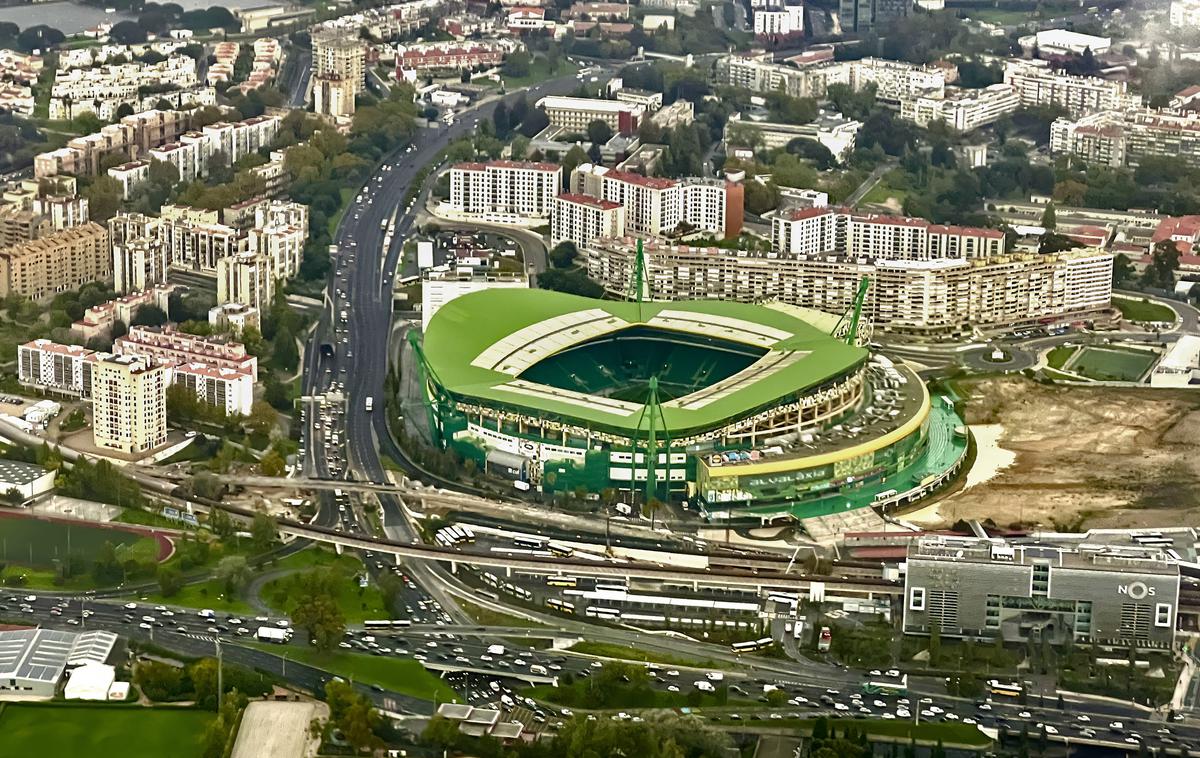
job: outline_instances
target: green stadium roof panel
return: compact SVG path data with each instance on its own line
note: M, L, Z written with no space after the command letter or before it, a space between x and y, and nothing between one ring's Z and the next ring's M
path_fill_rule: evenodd
M842 343L803 317L805 311L722 301L625 302L596 300L545 289L489 289L464 295L442 306L432 318L424 337L424 355L442 387L457 399L517 408L536 417L552 416L630 436L637 432L642 404L528 381L520 375L547 358L599 338L636 327L750 346L765 353L747 368L688 394L661 402L668 430L675 436L714 428L805 393L846 374L867 360L867 350Z

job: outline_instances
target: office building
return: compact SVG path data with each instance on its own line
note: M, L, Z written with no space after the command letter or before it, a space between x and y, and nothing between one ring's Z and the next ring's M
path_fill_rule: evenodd
M834 254L795 255L669 244L660 240L645 241L648 296L662 300L719 299L747 302L773 300L841 315L852 306L862 277L871 279L864 311L879 330L922 338L959 338L1043 323L1083 321L1103 315L1110 306L1112 255L1098 250L1079 250L1050 255L1024 254L973 258L931 258L915 260L892 260ZM582 261L590 277L615 296L624 296L636 259L636 241L629 237L620 240L596 239L582 250Z
M503 223L519 222L523 219L549 218L562 183L561 165L542 162L490 161L486 163L461 163L451 167L449 206L462 213L482 219Z
M229 338L217 336L204 337L178 331L175 327L169 325L164 327L132 326L127 334L114 340L113 351L119 355L130 355L146 357L167 365L190 363L201 363L248 373L257 381L257 358L247 352L244 345Z
M142 355L97 353L88 359L92 362L91 393L93 401L93 440L96 447L132 455L151 451L164 445L167 440L166 390L169 382L170 368L152 358Z
M626 233L653 236L667 236L683 231L708 233L727 238L734 238L741 233L744 213L744 188L740 183L697 177L676 180L643 175L590 164L580 164L571 175L571 193L586 195L623 206Z
M1047 62L1039 60L1010 60L1005 64L1004 83L1012 87L1018 98L1021 107L1055 107L1064 109L1072 117L1079 117L1099 111L1123 110L1140 106L1140 98L1130 93L1126 82L1085 76L1074 76L1052 70Z
M957 132L968 132L995 122L1004 116L1015 112L1020 106L1019 98L1011 85L1001 83L978 89L946 87L944 97L921 96L902 99L900 105L900 117L924 128L938 121Z
M39 391L53 394L71 396L84 396L85 362L95 351L76 345L65 345L46 339L37 339L19 346L17 359L18 379L21 385Z
M564 193L555 198L551 229L551 246L570 240L580 247L599 237L622 237L625 232L625 208L618 203L582 194Z
M862 33L878 29L900 18L906 17L912 9L913 0L839 0L838 19L842 33Z
M545 111L551 125L559 127L570 133L586 135L588 125L595 121L601 121L607 124L615 134L634 134L647 110L642 106L619 100L611 100L556 96L546 96L537 101L537 106Z
M1090 643L1167 649L1173 646L1180 587L1180 567L1157 548L1090 543L1061 546L1050 544L1013 544L998 540L941 536L923 538L908 547L903 624L905 634L929 634L935 629L944 637L999 639L1010 642L1041 641L1056 645Z
M77 289L90 282L110 280L112 273L112 262L107 231L99 225L90 222L80 226L66 229L37 239L0 249L0 298L15 295L41 302L49 300L59 293Z

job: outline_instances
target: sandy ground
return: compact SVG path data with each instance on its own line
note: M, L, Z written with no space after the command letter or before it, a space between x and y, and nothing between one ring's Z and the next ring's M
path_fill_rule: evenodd
M310 720L319 714L314 702L289 702L255 701L248 705L242 719L231 758L301 758L309 754L308 745L309 741L308 730Z
M1098 527L1118 528L1168 526L1200 522L1200 394L1195 391L1044 386L1021 378L1010 377L969 383L965 387L970 393L966 418L976 435L979 452L963 489L904 518L928 526L946 526L960 519L992 519L998 526L1021 525L1071 529Z

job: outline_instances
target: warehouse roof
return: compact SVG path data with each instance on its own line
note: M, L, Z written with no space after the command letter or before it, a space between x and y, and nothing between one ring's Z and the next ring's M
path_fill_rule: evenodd
M49 470L37 465L23 462L0 459L0 485L18 486L31 484L47 474Z

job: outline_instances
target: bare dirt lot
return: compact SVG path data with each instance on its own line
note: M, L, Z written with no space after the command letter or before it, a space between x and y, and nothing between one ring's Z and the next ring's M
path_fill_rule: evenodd
M233 758L300 758L309 754L310 740L308 730L310 720L320 714L319 704L307 701L301 702L286 702L256 701L250 703L244 713L232 754Z
M959 386L968 394L967 423L999 425L998 446L1016 455L1014 461L987 480L949 495L938 502L904 517L926 525L947 525L959 519L992 519L998 526L1020 525L1067 529L1094 528L1166 527L1200 523L1200 394L1194 390L1160 390L1046 386L1021 378L1002 378L966 382ZM988 451L981 445L979 465L987 466Z

